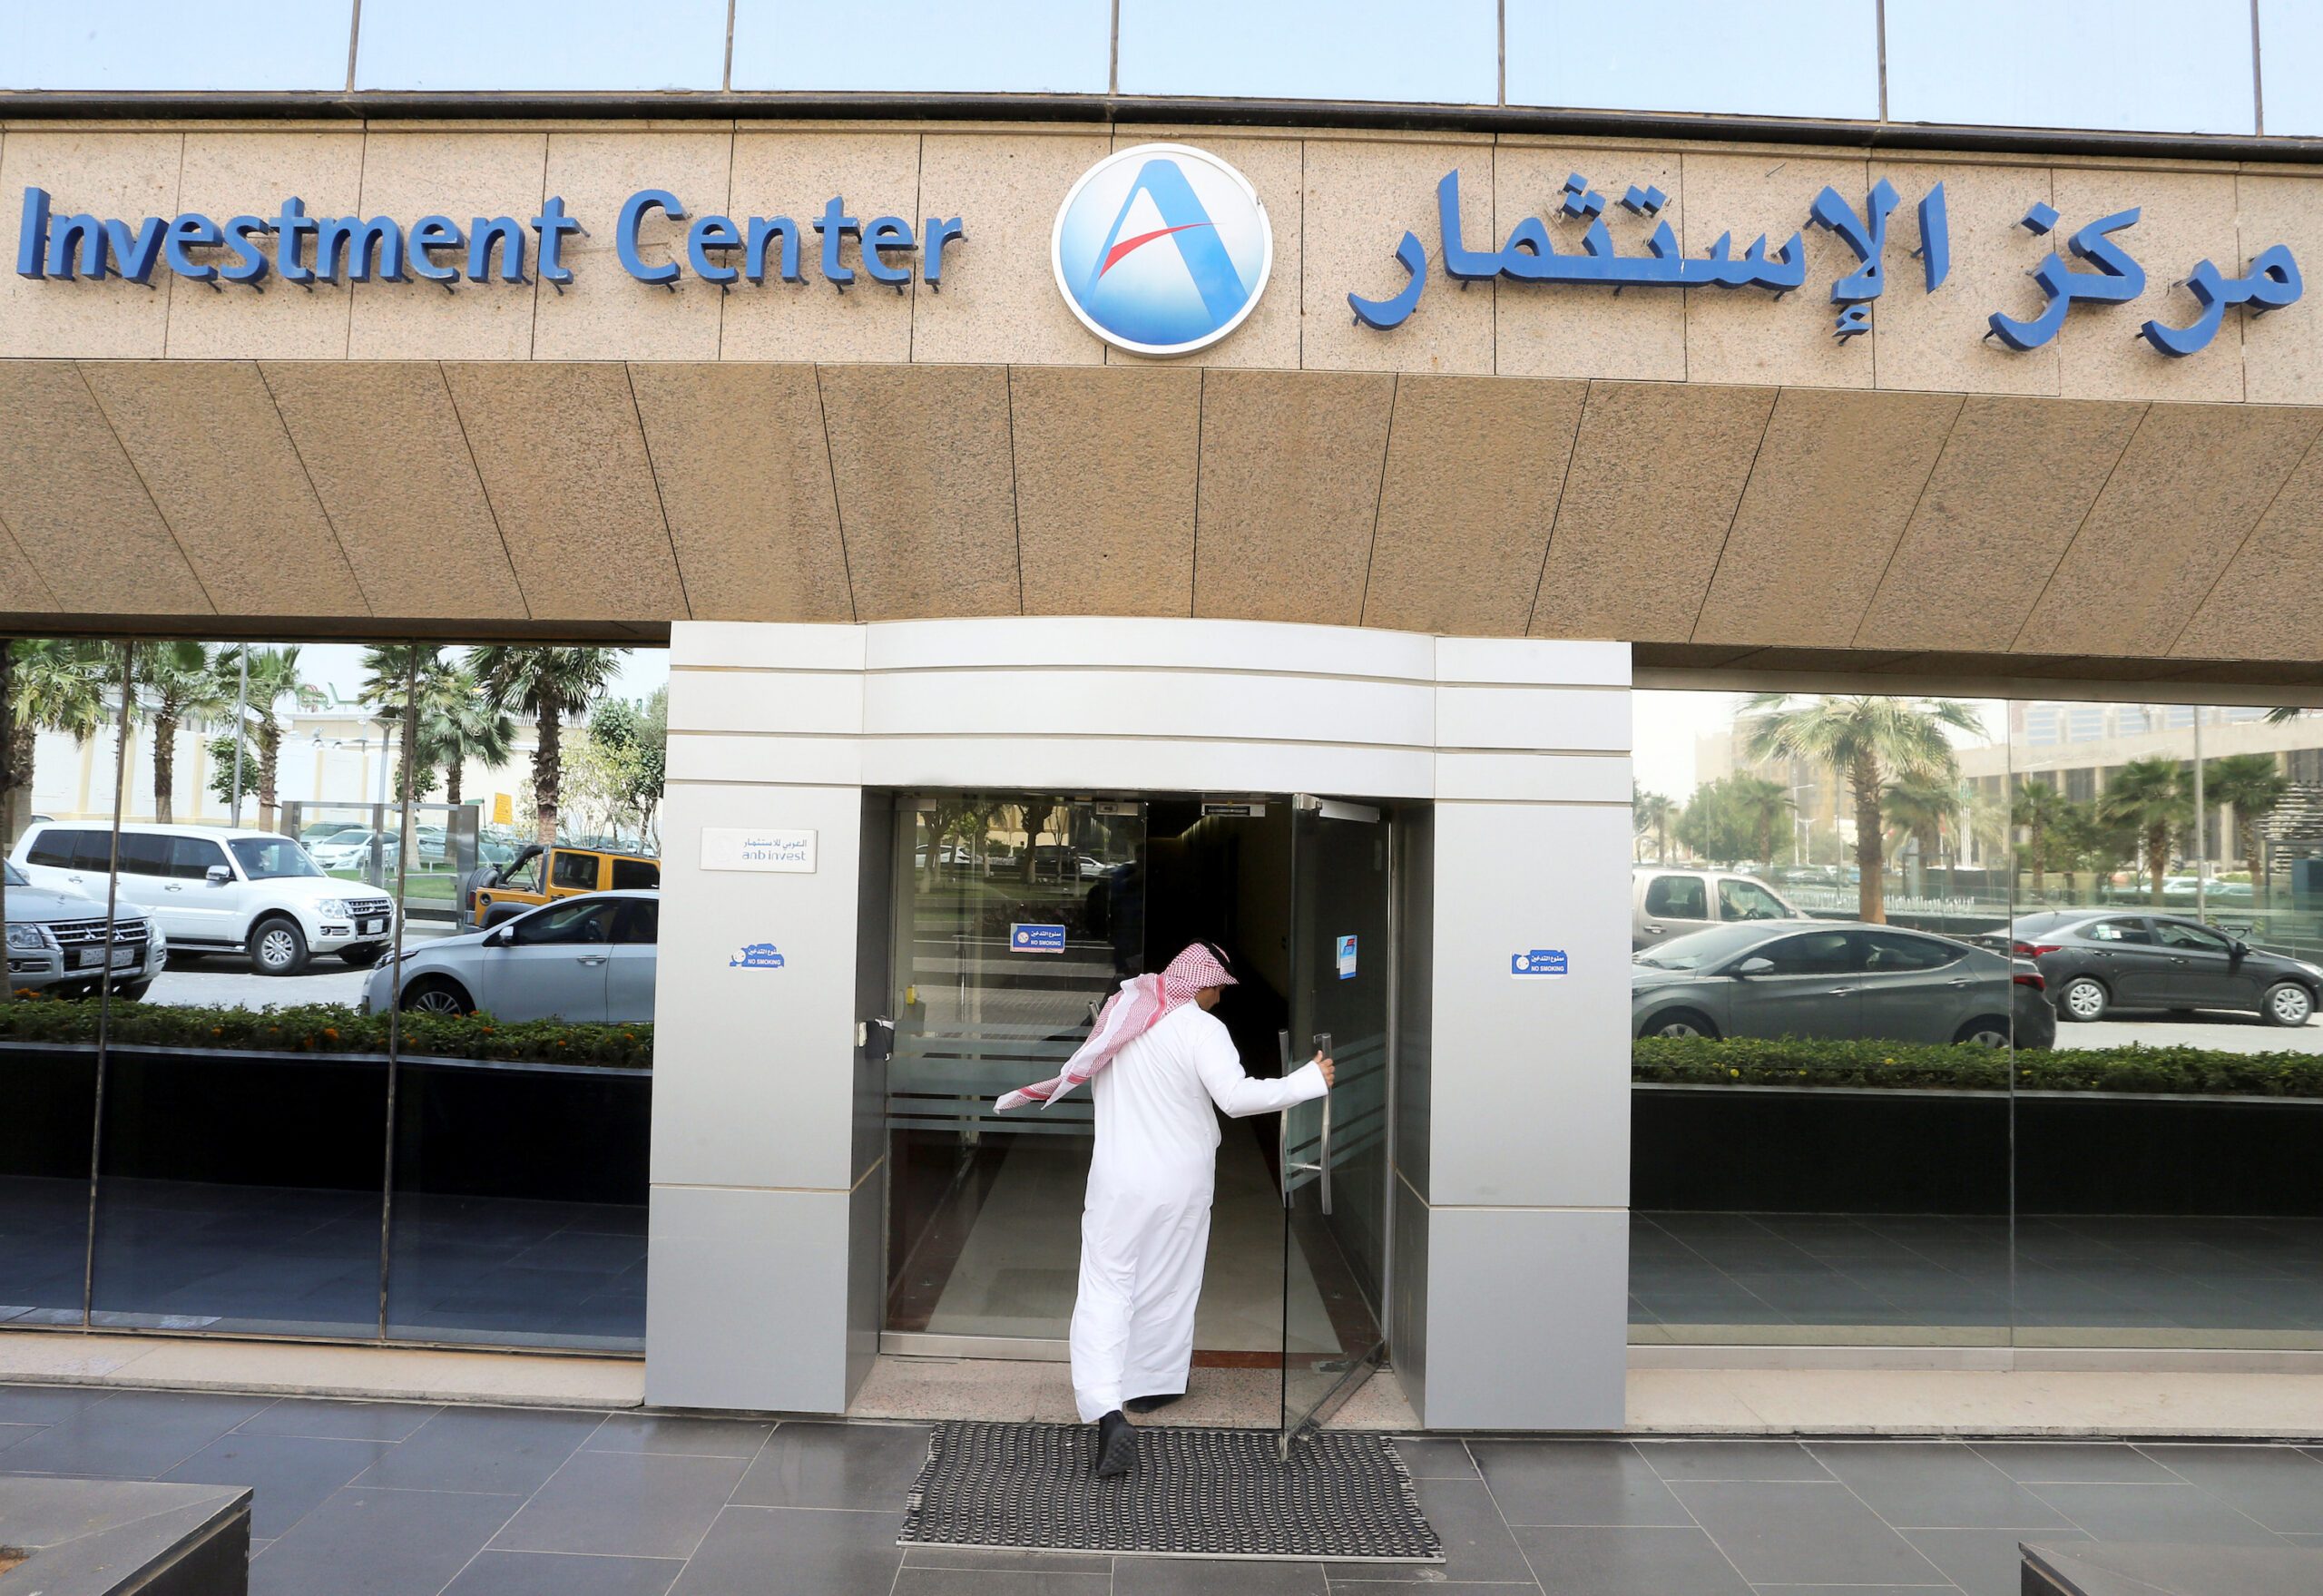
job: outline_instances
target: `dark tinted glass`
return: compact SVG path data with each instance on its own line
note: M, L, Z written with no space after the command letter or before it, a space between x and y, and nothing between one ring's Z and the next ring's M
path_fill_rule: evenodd
M1865 968L1869 971L1906 971L1938 968L1955 961L1967 952L1963 945L1896 933L1873 931L1862 934L1866 949Z
M622 920L618 940L625 945L655 945L658 940L658 923L659 905L657 900L645 899L631 901Z
M657 866L641 861L616 858L613 863L612 886L616 889L652 889L659 886L659 869Z
M1782 938L1759 950L1759 955L1770 961L1777 974L1837 974L1849 971L1853 955L1848 934L1836 931L1812 933Z
M518 945L607 943L613 940L613 925L622 906L618 900L593 899L554 906L524 916L512 925L512 940Z
M119 867L123 874L149 876L166 876L170 872L169 859L172 839L163 835L126 831L121 837Z
M172 839L168 872L173 878L188 880L206 880L211 867L223 867L228 863L224 852L218 843L207 838L181 837Z
M1700 877L1679 876L1658 876L1650 884L1646 897L1646 909L1649 914L1687 919L1707 918L1707 900L1703 881Z
M555 886L585 890L596 888L598 883L598 860L594 855L560 851L554 856L553 882Z

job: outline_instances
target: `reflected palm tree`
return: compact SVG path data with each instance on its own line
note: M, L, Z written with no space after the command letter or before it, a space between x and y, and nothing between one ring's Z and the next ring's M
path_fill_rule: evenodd
M1789 693L1755 694L1745 706L1749 753L1753 761L1779 758L1813 760L1828 766L1849 788L1855 805L1860 920L1885 923L1883 876L1885 855L1881 805L1889 778L1936 773L1955 779L1957 768L1948 732L1983 733L1983 721L1972 706L1950 700L1876 696L1824 696L1795 703Z

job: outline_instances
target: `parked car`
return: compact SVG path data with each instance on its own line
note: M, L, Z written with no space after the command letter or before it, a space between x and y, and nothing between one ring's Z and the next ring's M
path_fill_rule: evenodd
M392 873L397 867L401 844L400 837L393 834L377 834L360 828L338 833L321 840L306 843L307 850L318 865L327 871L368 869L373 858L375 840L382 869Z
M2040 965L2063 1018L2079 1022L2097 1021L2112 1010L2230 1010L2256 1013L2276 1026L2306 1026L2323 997L2323 966L2252 947L2248 943L2188 917L2079 908L2019 916L2010 927L2013 952Z
M1808 916L1764 883L1738 872L1710 869L1638 866L1632 869L1632 951L1720 924L1804 919Z
M559 843L552 848L528 844L500 867L479 867L463 879L459 900L466 910L466 923L475 927L490 927L529 907L582 893L659 888L660 862L651 856Z
M1955 939L1897 927L1856 923L1819 923L1810 928L1760 923L1711 926L1632 955L1632 1029L1637 1036L1874 1038L1902 1043L2045 1048L2054 1043L2055 1022L2039 970L2032 964Z
M394 1002L408 1012L457 1014L484 1011L505 1022L555 1018L578 1023L651 1023L654 1014L659 897L656 890L632 890L574 896L521 912L500 925L423 944L403 956L399 993L393 985L397 973L392 963L381 963L366 983L364 1011L379 1013Z
M7 994L29 991L54 996L85 996L96 992L103 980L109 939L114 996L132 1001L142 998L166 962L167 941L150 917L125 905L117 906L110 940L106 935L105 905L85 895L37 886L13 864L0 860L0 879L5 879Z
M349 965L368 967L391 945L396 930L391 899L325 875L298 839L266 832L180 825L124 825L119 831L118 897L143 911L164 935L172 953L247 953L259 974L288 976L302 972L315 953L331 953ZM103 826L65 824L31 827L19 839L12 859L34 885L92 897L103 894L115 840Z

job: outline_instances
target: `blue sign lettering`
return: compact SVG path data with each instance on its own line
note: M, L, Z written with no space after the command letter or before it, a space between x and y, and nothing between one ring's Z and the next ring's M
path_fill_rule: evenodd
M779 969L784 967L785 959L773 943L754 943L738 949L729 959L729 966L750 969Z
M567 239L586 230L555 195L526 226L507 216L475 217L466 229L447 215L428 214L406 228L391 217L310 217L299 197L287 198L275 216L237 215L221 224L199 211L129 220L57 211L48 190L29 186L23 192L16 272L29 279L151 281L157 268L214 288L225 281L260 289L270 272L307 289L316 281L433 282L452 292L456 282L525 284L528 251L540 279L559 290L573 278L564 253ZM782 282L801 283L800 225L789 217L700 216L685 230L680 259L650 259L642 236L648 225L687 222L690 211L671 191L650 188L630 194L614 220L613 248L622 269L638 281L675 289L686 269L722 289L740 279L763 284L770 254ZM905 217L881 214L865 228L835 195L811 225L821 237L819 265L823 278L842 290L858 279L846 250L852 240L863 275L900 293L912 283L911 255L923 254L922 280L940 290L946 248L966 238L961 218L929 217L918 235Z
M1800 233L1771 251L1764 234L1737 256L1730 233L1719 236L1698 259L1684 257L1669 221L1657 220L1640 254L1621 253L1606 221L1607 198L1579 173L1570 174L1548 207L1554 215L1584 226L1577 248L1560 251L1541 215L1518 220L1498 250L1469 248L1459 219L1460 173L1456 168L1436 187L1443 272L1459 283L1495 279L1585 286L1760 288L1779 295L1802 287L1807 268ZM2146 270L2109 236L2135 225L2141 212L2133 207L2084 226L2068 240L2070 251L2094 269L2075 269L2054 251L2033 274L2049 299L2042 313L2027 320L1993 313L1986 336L2018 353L2053 340L2075 301L2118 305L2136 299L2146 289ZM2163 356L2182 357L2209 346L2230 307L2241 306L2254 318L2297 302L2304 288L2292 251L2279 243L2257 253L2240 277L2230 277L2208 259L2196 266L2183 285L2197 303L2197 316L2182 328L2148 319L2138 334ZM1842 343L1872 330L1871 307L1887 287L1884 259L1891 218L1902 199L1884 177L1873 185L1860 211L1834 188L1824 187L1810 203L1808 225L1828 229L1848 246L1857 264L1831 285L1836 336ZM1427 252L1416 232L1406 231L1394 253L1407 278L1397 293L1381 299L1346 296L1358 324L1381 331L1401 326L1417 308L1426 283ZM1916 208L1924 292L1936 292L1948 279L1951 261L1946 188L1940 181L1923 196ZM1629 184L1618 206L1642 220L1656 219L1669 200L1658 188ZM2036 201L2022 220L2028 231L2045 235L2060 220L2053 206Z

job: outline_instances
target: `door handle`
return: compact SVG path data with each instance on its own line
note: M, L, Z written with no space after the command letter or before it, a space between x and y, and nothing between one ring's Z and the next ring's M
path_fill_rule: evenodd
M1828 989L1827 995L1848 995L1853 994L1855 990L1852 986L1840 986Z
M1660 935L1664 931L1664 926L1659 923L1648 922L1642 927L1643 931L1650 935Z
M1332 1136L1332 1107L1330 1092L1327 1091L1321 1101L1321 1121L1318 1153L1321 1192L1321 1212L1328 1218L1333 1213L1331 1147ZM1313 1039L1318 1053L1325 1057L1332 1056L1331 1033L1317 1033Z
M593 966L603 964L607 959L607 955L583 955L578 958L577 963L584 966Z
M1278 1148L1283 1205L1289 1210L1293 1205L1292 1175L1297 1172L1315 1172L1328 1179L1328 1141L1324 1143L1323 1164L1292 1163L1289 1157L1289 1111L1287 1107L1278 1114ZM1281 1073L1286 1078L1291 1073L1289 1032L1285 1028L1278 1033ZM1328 1100L1326 1105L1325 1135L1328 1139Z
M1972 985L1971 980L1964 977L1951 979L1947 984L1951 987L1956 989L1963 989Z

